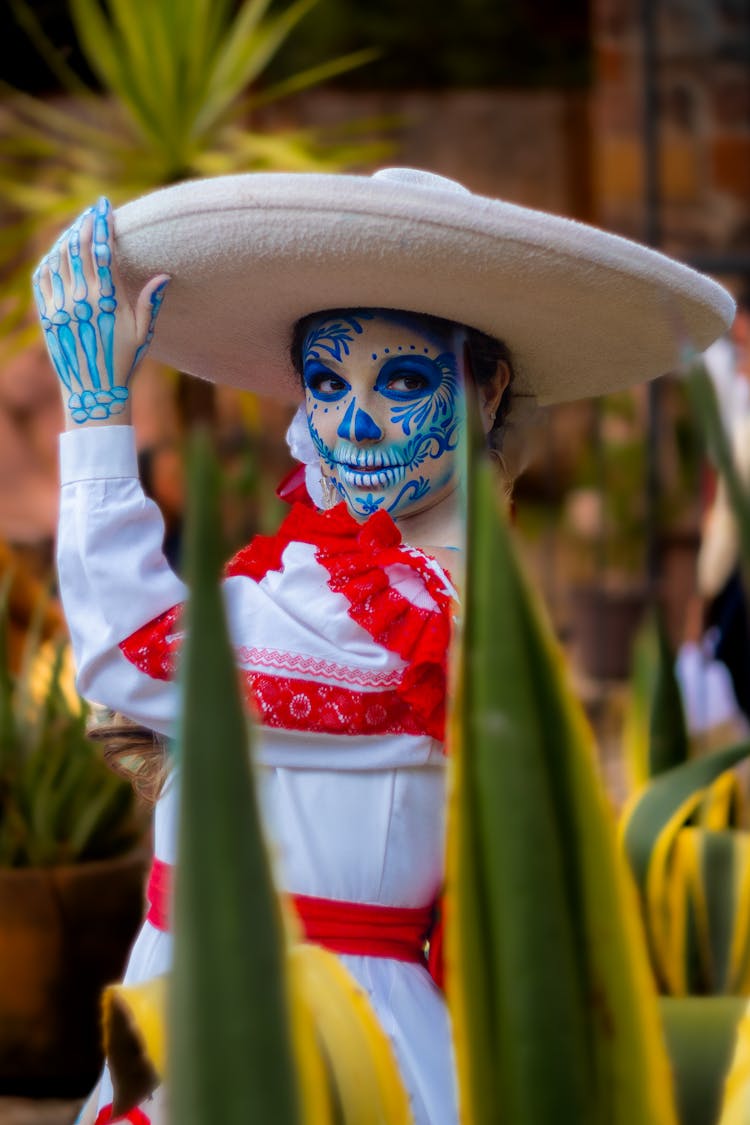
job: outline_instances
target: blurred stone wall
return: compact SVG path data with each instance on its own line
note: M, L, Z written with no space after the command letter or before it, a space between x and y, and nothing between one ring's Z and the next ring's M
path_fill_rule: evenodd
M658 119L661 152L660 175L662 196L661 221L664 245L675 253L695 258L704 253L750 257L750 4L745 0L660 0L656 7ZM643 231L643 47L638 3L633 0L593 0L593 35L596 82L592 97L594 148L594 189L599 220L606 226L637 238Z
M590 0L594 77L590 90L514 89L355 92L338 89L314 90L259 111L251 123L257 128L285 125L332 127L357 119L382 119L391 122L392 151L379 162L419 166L463 181L471 190L591 222L639 239L645 231L642 123L643 55L639 4L632 0ZM658 72L662 202L660 214L664 248L690 260L707 253L750 257L750 6L746 0L658 0ZM53 535L56 481L53 433L59 415L53 381L41 352L26 360L36 381L46 384L43 409L32 425L26 405L15 400L10 390L17 377L6 372L0 382L0 428L5 434L0 469L0 537L24 544ZM141 444L172 440L176 420L158 378L139 378ZM549 468L550 449L569 459L587 426L578 415L587 407L573 407L554 417L540 443L546 457L537 471L543 480L560 483L565 473ZM234 403L225 404L218 414L229 419L238 413ZM270 427L280 439L286 418L283 414Z

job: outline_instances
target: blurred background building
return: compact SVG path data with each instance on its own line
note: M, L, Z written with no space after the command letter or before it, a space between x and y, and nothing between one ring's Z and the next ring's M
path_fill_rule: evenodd
M379 163L414 165L462 180L471 190L579 219L656 245L736 287L750 270L750 8L746 0L576 0L564 5L548 0L460 0L363 3L357 0L321 0L267 66L261 82L269 87L328 58L364 47L377 48L376 59L316 88L255 107L250 124L262 132L311 127L346 131L352 122L370 122L373 135L386 136L390 151ZM656 401L643 390L613 400L553 410L535 437L536 454L517 493L518 525L562 636L589 649L581 664L597 679L623 677L628 645L604 646L623 655L610 666L595 667L601 643L602 588L613 589L619 615L642 609L645 588L660 587L674 643L679 642L690 592L703 505L701 455L678 384L666 382ZM55 524L57 396L39 346L7 360L0 372L0 533L43 570ZM182 384L178 393L158 372L143 375L136 402L141 444L148 449L172 448L190 411L208 411L225 438L238 492L228 503L230 538L240 538L273 514L258 512L252 490L262 476L266 490L287 465L280 438L287 414L265 405L261 428L256 405ZM24 29L13 20L14 2L5 24L3 76L11 87L59 98L54 76ZM40 0L32 9L48 37L87 80L96 82L75 39L65 0ZM578 588L593 584L596 593L590 607ZM369 171L373 163L356 164L354 171ZM255 427L248 456L244 439Z

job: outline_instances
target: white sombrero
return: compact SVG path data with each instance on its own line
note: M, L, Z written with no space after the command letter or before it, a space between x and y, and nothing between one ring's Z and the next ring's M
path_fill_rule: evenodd
M247 174L181 183L118 208L115 226L119 260L131 296L150 276L167 271L172 279L157 326L151 354L170 365L203 378L295 400L300 394L289 358L290 331L297 318L314 311L345 307L384 307L428 313L473 326L508 343L516 365L515 390L547 403L602 394L675 369L684 338L701 351L726 330L735 311L732 299L719 285L685 266L630 241L575 222L473 194L452 181L421 171L389 168L370 177L329 174Z

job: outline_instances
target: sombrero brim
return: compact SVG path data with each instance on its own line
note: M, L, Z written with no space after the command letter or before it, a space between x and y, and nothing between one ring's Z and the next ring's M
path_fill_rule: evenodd
M186 182L149 195L119 208L115 218L117 249L126 287L132 297L149 277L164 271L172 276L151 348L154 357L179 369L210 380L292 400L300 394L288 354L292 325L302 315L332 307L387 307L429 313L473 326L508 343L516 368L515 392L531 394L542 404L603 394L675 369L685 339L701 351L729 327L734 313L733 300L721 286L691 269L643 246L579 223L436 184L405 179L323 174L261 173Z

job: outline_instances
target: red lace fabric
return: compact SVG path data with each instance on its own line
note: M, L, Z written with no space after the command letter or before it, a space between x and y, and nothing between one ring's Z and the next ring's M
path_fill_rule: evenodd
M245 576L259 583L269 571L282 571L284 549L294 541L313 545L316 559L328 571L328 588L346 598L349 616L381 646L398 655L407 665L399 682L392 690L369 692L269 672L242 672L249 698L264 724L288 729L350 734L375 733L422 733L443 741L445 720L446 667L453 609L452 594L436 564L422 552L404 545L396 525L385 512L377 512L361 525L350 515L343 503L325 513L296 503L275 536L259 536L232 558L225 571L227 577ZM178 605L136 632L120 646L127 658L152 677L171 678L180 641ZM427 604L417 605L392 584L387 568L394 565L408 568L418 579Z

